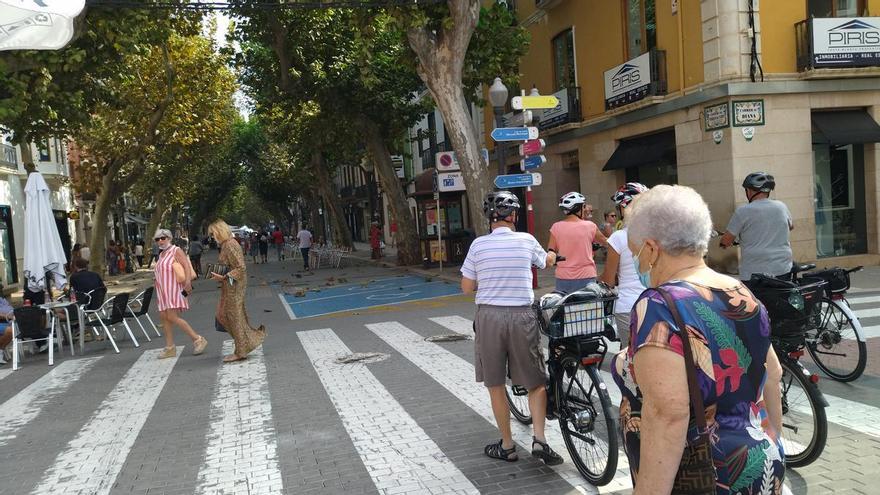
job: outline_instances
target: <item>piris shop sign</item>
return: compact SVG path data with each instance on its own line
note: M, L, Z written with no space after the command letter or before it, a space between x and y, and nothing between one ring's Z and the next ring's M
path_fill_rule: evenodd
M648 96L651 84L650 51L609 70L604 73L605 85L605 103L606 109L614 108L640 100Z
M812 18L812 35L813 63L814 67L878 66L880 66L880 17L863 17L859 18Z

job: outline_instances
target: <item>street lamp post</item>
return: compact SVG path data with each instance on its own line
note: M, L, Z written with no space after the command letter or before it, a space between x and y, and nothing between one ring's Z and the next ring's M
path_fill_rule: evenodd
M493 83L489 89L489 100L493 107L495 119L495 127L500 128L504 126L503 121L504 110L506 105L509 93L507 88L503 83L500 77L496 77ZM506 166L505 147L503 141L496 143L496 157L498 161L498 175L504 175Z

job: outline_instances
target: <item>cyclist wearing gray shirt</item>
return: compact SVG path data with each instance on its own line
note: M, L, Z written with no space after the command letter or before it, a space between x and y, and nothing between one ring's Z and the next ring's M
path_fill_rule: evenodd
M721 248L728 248L738 237L741 250L739 274L741 280L749 280L754 273L766 274L778 277L783 277L790 273L793 262L789 234L793 227L791 215L786 205L780 201L770 199L769 194L775 187L775 177L764 172L756 172L748 175L743 184L749 203L737 208L720 241Z

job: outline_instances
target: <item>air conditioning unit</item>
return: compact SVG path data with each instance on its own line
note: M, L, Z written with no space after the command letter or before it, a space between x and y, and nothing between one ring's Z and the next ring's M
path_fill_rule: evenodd
M404 165L405 167L404 157L401 155L392 155L391 160L396 172L397 177L404 180L405 176Z

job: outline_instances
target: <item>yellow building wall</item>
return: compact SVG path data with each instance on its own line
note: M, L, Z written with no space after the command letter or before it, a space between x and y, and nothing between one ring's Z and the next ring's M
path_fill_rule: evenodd
M535 84L543 95L555 92L552 40L558 34L574 26L577 78L581 91L582 114L584 118L597 117L605 112L604 71L625 62L624 0L604 0L598 1L570 0L550 9L543 18L527 27L531 35L530 51L521 59L521 86L527 90ZM701 12L699 2L680 2L678 14L673 15L669 4L660 0L657 3L657 25L658 49L667 51L668 93L680 90L682 73L680 49L684 47L684 77L686 88L703 82L703 61ZM526 2L519 10L518 15L524 21L536 11L531 2ZM679 42L680 32L684 32L683 43Z

